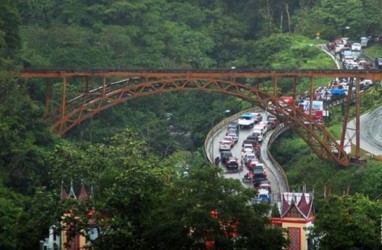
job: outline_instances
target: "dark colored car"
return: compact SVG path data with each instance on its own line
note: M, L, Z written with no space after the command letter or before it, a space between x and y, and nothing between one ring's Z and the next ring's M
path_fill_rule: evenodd
M220 156L221 163L225 165L228 159L233 156L231 151L221 151Z
M254 135L250 135L244 140L243 144L244 146L244 142L248 143L252 143L253 146L255 146L258 141L259 137L258 139L258 136Z
M254 186L257 187L264 181L267 180L266 172L265 171L263 166L261 165L256 165L253 170L254 177L253 182L254 182Z
M237 158L235 157L231 157L227 160L226 165L226 167L228 171L238 171L239 169L239 162Z
M257 140L255 140L245 139L242 144L242 148L245 144L250 144L254 147L255 147Z

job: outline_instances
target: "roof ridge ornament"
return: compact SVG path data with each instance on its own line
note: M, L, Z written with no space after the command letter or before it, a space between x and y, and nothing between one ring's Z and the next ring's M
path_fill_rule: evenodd
M71 179L71 184L69 193L69 197L76 199L77 199L77 195L76 197L73 186L73 179Z

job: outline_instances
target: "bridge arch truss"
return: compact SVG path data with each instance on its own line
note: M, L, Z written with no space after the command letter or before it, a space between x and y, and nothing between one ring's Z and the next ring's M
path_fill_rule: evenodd
M296 86L299 78L310 78L310 98L314 100L314 79L321 77L333 78L338 77L353 77L357 79L366 78L374 80L382 80L382 73L378 71L373 72L332 70L326 71L239 71L235 70L221 71L138 70L115 71L111 70L95 71L49 70L51 71L25 71L19 74L18 77L27 78L46 78L46 120L51 124L54 131L60 135L64 135L71 129L85 120L91 118L100 112L109 108L129 101L139 97L172 91L187 91L191 90L225 94L238 97L264 109L276 116L286 125L293 129L311 148L321 159L333 161L342 166L349 166L349 156L344 150L344 130L340 143L328 132L322 124L317 123L312 117L293 105L287 105L280 97L280 88L277 81L282 78L293 78L292 95L296 96ZM57 108L51 109L51 79L60 79L60 103ZM69 99L68 86L73 78L85 79L75 89L79 92L74 97ZM359 81L356 81L356 121L358 120L358 138L359 136ZM346 102L343 130L346 128L349 106L351 101L349 96ZM98 86L94 88L89 88L91 79L100 79ZM252 79L254 84L241 83L243 79ZM359 149L359 139L357 139L358 144L355 146ZM265 83L259 83L265 79Z

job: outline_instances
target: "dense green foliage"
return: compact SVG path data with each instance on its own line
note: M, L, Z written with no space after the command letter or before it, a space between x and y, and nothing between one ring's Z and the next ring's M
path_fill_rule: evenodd
M319 249L328 249L332 250L349 249L380 249L381 245L380 239L381 235L380 230L380 223L382 210L381 201L371 201L366 197L361 195L349 196L341 196L331 195L321 201L320 208L313 230L313 234L320 239ZM345 230L346 234L343 233Z
M34 68L184 68L215 68L304 69L333 67L330 59L324 57L314 45L323 41L316 39L316 32L320 32L320 39L328 40L340 34L356 39L359 34L370 35L380 33L382 29L381 1L376 0L328 1L294 0L282 1L249 0L243 1L213 0L209 1L153 0L136 1L42 0L3 0L0 4L0 139L2 148L0 154L0 249L38 249L39 240L45 238L49 226L57 222L69 207L85 222L84 212L95 205L102 218L98 220L103 235L92 244L100 249L125 249L126 244L135 249L201 249L204 229L213 230L218 249L281 249L286 243L280 230L269 227L265 207L247 205L253 191L244 190L238 182L223 179L217 175L217 170L205 163L201 151L204 138L211 126L224 117L223 111L228 109L235 113L252 105L235 98L217 94L188 92L182 93L168 93L144 98L110 109L78 126L65 138L57 138L42 119L44 89L41 82L15 79L7 74L23 67ZM289 176L294 189L299 189L301 183L312 183L311 188L319 189L326 184L338 191L348 186L373 197L379 196L381 171L377 164L340 171L331 165L319 163L300 140L288 139L279 143L293 151L304 163L276 148L279 160L287 159L286 168L297 170ZM87 187L93 186L92 199L82 204L70 199L60 202L59 189L62 179L67 189L70 178L74 180L74 186L77 191L81 178ZM216 221L208 217L211 209L216 209L224 220L238 219L240 239L235 241L226 237ZM326 229L326 225L319 221L317 235ZM280 82L280 86L287 94L289 82ZM363 236L375 232L366 226ZM326 181L320 183L317 175L325 176ZM360 179L358 183L348 182L349 178ZM353 237L342 230L341 237ZM328 207L323 203L323 219ZM52 99L58 98L59 93L52 93ZM68 94L71 98L74 92L69 88ZM375 244L364 241L367 247ZM344 246L358 246L351 242ZM333 203L340 208L341 201ZM52 86L60 84L52 80ZM344 35L346 25L350 27Z

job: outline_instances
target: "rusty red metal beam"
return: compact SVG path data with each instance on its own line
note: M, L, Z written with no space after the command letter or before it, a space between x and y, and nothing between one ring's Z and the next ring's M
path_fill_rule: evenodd
M78 77L123 78L133 77L148 78L201 78L207 79L211 78L215 79L230 78L275 78L280 77L317 78L328 77L332 78L341 77L347 77L366 78L375 81L382 81L382 70L297 70L299 71L287 70L154 70L116 70L112 69L108 70L83 70L67 69L57 70L53 69L51 70L25 70L14 74L15 76L25 78L60 78L65 77L67 78Z
M274 70L145 70L90 70L56 69L54 70L25 70L14 75L23 78L61 79L62 86L61 101L60 107L55 111L50 112L47 117L58 134L62 135L81 122L108 108L141 96L149 95L169 91L195 90L222 93L236 96L265 108L270 102L283 117L279 116L290 126L296 128L296 132L308 143L316 154L325 159L331 159L341 165L346 166L350 163L348 157L343 151L344 139L343 134L339 145L334 139L323 127L313 123L310 117L306 116L293 108L286 109L277 105L279 92L277 79L288 77L293 77L293 95L296 96L296 85L299 78L310 78L310 95L313 100L314 79L325 77L331 78L342 77L366 78L375 81L382 81L382 71L376 70L367 71L347 70L302 70L296 71ZM67 87L71 78L85 78L85 86L77 97L67 101ZM256 79L257 86L253 87L235 82L237 78ZM89 81L92 77L101 79L101 85L94 89L89 91ZM269 79L268 91L261 91L259 82L261 78ZM107 79L116 78L126 79L117 84L107 84ZM360 99L356 97L357 107L357 121L359 121L359 105ZM357 158L359 154L359 143L357 138L356 152ZM332 152L333 146L337 150L337 154ZM356 133L359 137L359 122ZM50 95L45 99L50 101ZM48 102L45 107L50 107ZM270 92L269 87L273 88Z

